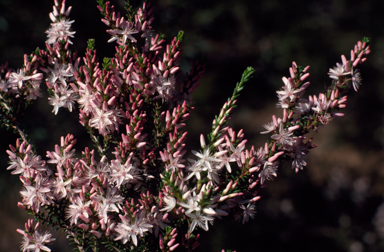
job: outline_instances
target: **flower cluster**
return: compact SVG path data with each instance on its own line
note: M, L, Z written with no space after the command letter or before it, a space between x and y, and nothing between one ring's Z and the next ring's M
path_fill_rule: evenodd
M227 125L240 92L255 71L250 67L245 70L233 93L213 121L211 132L206 136L200 135L200 151L191 151L195 158L186 158L186 133L183 129L192 109L191 97L206 69L199 62L192 64L190 72L182 76L179 64L182 49L183 31L168 43L162 36L152 31L153 10L150 4L145 3L135 13L128 4L128 17L122 17L109 2L98 0L98 8L103 16L102 22L108 26L107 32L112 36L108 42L117 42L115 55L99 64L94 40L90 40L83 59L69 50L74 33L68 18L72 7L66 9L65 0L55 1L50 17L52 24L47 33L46 50L37 50L30 56L25 56L24 67L16 72L1 67L0 105L3 112L1 119L4 125L15 128L21 137L7 152L10 159L9 170L18 175L24 186L18 206L26 210L38 220L63 229L81 252L91 247L95 251L102 246L119 251L172 251L180 247L189 251L198 247L199 229L207 230L218 219L232 217L245 223L255 216L255 204L260 198L258 193L272 177L277 176L278 168L288 160L296 172L306 166L305 158L314 146L311 139L307 140L305 134L327 123L334 117L343 115L337 110L345 107L347 97L340 94L351 83L356 91L361 84L360 73L356 68L370 51L366 39L356 45L349 61L342 55L342 63L328 73L333 83L327 91L304 99L303 94L308 86L309 66L304 68L293 62L289 78L283 77L283 89L278 91L278 106L283 109L282 119L272 115L272 122L265 124L264 134L271 134L270 139L260 148L246 147L247 142L243 130L236 131ZM29 101L41 96L39 85L44 78L49 94L48 101L56 115L61 107L78 114L80 123L87 130L97 149L86 148L78 156L75 149L76 139L72 134L61 137L60 143L46 153L46 160L38 156L17 122L21 114L15 107L21 104L26 107ZM50 251L44 244L53 240L49 234L40 235L29 220L24 231L17 230L25 236L22 251Z

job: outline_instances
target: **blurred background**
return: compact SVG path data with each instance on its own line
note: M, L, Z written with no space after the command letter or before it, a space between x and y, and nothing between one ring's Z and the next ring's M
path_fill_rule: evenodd
M231 125L236 130L244 129L248 144L259 148L269 137L258 133L264 130L262 125L270 121L272 114L282 117L282 111L274 106L277 101L275 91L283 85L281 78L289 75L288 69L294 59L301 66L310 65L310 85L306 95L321 93L330 82L327 73L340 59L341 54L348 54L356 42L366 36L372 39L371 52L366 63L360 67L363 79L363 85L357 94L350 90L347 108L343 110L345 117L337 118L318 132L310 135L318 145L308 157L308 167L296 174L288 166L279 171L279 176L269 183L269 187L260 192L262 198L257 204L255 219L243 225L239 222L227 220L219 221L206 232L201 233L201 245L197 251L219 251L224 248L240 251L348 251L352 252L371 251L384 251L384 206L383 202L384 184L384 86L381 82L384 78L384 1L370 0L292 0L156 0L154 30L158 33L164 33L170 41L181 29L185 34L182 68L187 71L190 63L198 59L205 58L207 63L207 72L194 96L195 108L189 122L189 149L198 149L198 135L207 134L214 116L231 94L244 69L248 66L254 67L256 72L239 99ZM52 10L52 1L0 0L0 64L7 62L16 70L23 64L23 54L28 54L37 47L44 48L45 32L51 22L47 14ZM9 144L15 144L16 135L0 130L0 251L18 251L21 237L15 230L23 227L28 216L15 205L20 199L21 182L6 169L8 161L5 151ZM81 150L88 144L85 131L79 131L77 116L61 109L58 116L54 117L47 100L42 99L33 105L24 122L30 129L29 134L34 140L40 155L44 157L46 150L52 150L62 134L73 133L78 140L77 149ZM71 17L75 34L73 49L83 57L87 38L95 38L100 59L113 56L115 44L106 42L110 37L106 32L94 0L70 1L66 3L73 6ZM51 247L53 251L71 251L59 231L55 236L57 240ZM111 1L123 12L124 1Z

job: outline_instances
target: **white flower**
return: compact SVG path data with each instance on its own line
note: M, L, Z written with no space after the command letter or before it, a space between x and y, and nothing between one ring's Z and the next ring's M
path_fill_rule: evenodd
M176 204L176 199L174 197L167 195L169 196L164 197L163 200L163 204L164 202L167 206L159 210L161 211L165 211L169 212L173 210L175 208Z
M122 221L122 222L118 223L116 228L113 230L118 234L117 237L113 240L122 240L123 245L124 244L131 239L134 245L137 246L138 241L138 237L136 236L143 236L145 232L152 230L152 225L148 223L147 222L144 218L143 214L137 214L135 219L135 223L131 225L127 217L120 215L119 216Z
M68 40L68 43L72 44L71 39L70 41L69 37L73 38L74 36L73 35L77 32L74 32L70 31L71 25L74 21L71 21L63 19L58 22L51 23L51 27L46 31L48 39L47 39L46 43L49 44L53 44L57 42L59 40Z
M116 116L114 115L114 111L111 110L105 111L96 107L95 110L95 114L94 112L93 117L89 122L90 126L99 130L99 133L104 136L105 136L110 128L115 124L116 120Z
M231 167L230 162L236 162L236 160L235 158L231 156L230 158L227 154L228 153L223 154L216 157L222 161L217 165L217 169L220 169L225 166L228 172L231 173ZM220 147L219 148L220 150Z
M188 180L192 178L194 175L199 181L201 178L201 174L199 173L207 170L207 168L205 167L199 162L192 160L195 162L188 167L187 168L190 172L188 176L187 175L186 180Z
M101 195L91 196L91 199L98 203L97 211L99 216L98 217L103 219L106 224L108 220L108 212L114 212L119 213L119 207L121 210L121 204L123 203L124 199L119 193L117 187L113 187L112 189L108 188L107 191L106 195Z
M73 76L72 72L71 71L71 66L67 66L66 64L60 64L56 62L55 61L54 68L55 69L48 68L50 72L50 73L46 81L50 82L52 84L56 83L57 79L58 80L63 84L66 86L67 86L67 84L66 79Z
M29 206L33 211L38 212L39 212L40 205L41 206L50 204L51 200L52 200L53 196L51 192L51 181L45 178L40 177L42 176L37 176L35 180L36 184L34 186L28 185L24 186L26 190L22 190L20 193L23 197L22 201L24 205Z
M50 233L47 232L41 235L38 231L34 231L36 232L32 235L32 240L28 240L27 236L24 236L24 240L22 246L22 251L33 251L37 252L44 251L50 252L51 250L44 244L51 242L55 240Z
M249 221L249 218L252 218L253 220L255 213L255 205L252 203L248 203L247 206L243 205L240 206L240 207L243 211L242 215L243 219L242 223L244 224L244 223Z
M31 85L28 85L27 90L28 90L27 92L28 94L26 98L27 100L30 99L36 99L38 97L43 97L43 95L40 90L40 80L30 80L29 83Z
M122 185L128 184L132 184L136 182L140 179L139 172L139 170L132 164L128 161L123 165L117 160L112 160L111 163L111 172L110 177L111 175L111 181L115 182L117 187L119 187Z
M172 99L174 96L176 81L175 77L174 76L170 76L167 78L162 77L164 76L158 75L154 78L154 84L155 82L156 89L159 94L156 98L160 98L164 101L162 102L166 102Z
M275 178L277 175L276 171L277 171L278 166L276 164L266 161L264 164L263 170L259 173L259 176L261 180L260 183L263 184L265 180L271 180L273 175Z
M278 134L275 134L270 137L275 140L277 144L286 145L292 145L292 140L293 140L291 136L293 133L286 129L284 129L284 127L282 123L281 122L279 126L279 130Z
M312 107L312 111L313 110L318 113L321 113L323 111L327 111L331 104L331 101L327 99L327 97L322 93L320 93L318 98L317 99L315 95L314 98L314 105L317 107Z
M202 228L203 230L208 231L208 221L212 221L215 219L211 216L206 216L201 214L200 211L196 211L195 213L187 213L185 214L193 220L191 224L190 223L189 233L192 233L196 226L198 226Z
M75 149L74 149L70 151L61 151L60 148L57 144L55 148L55 152L51 152L47 151L47 157L49 157L51 159L47 161L48 163L57 164L58 167L62 167L69 159L71 163L72 163L76 161L73 157L75 153Z
M57 114L60 107L64 107L65 105L65 100L62 96L61 98L56 92L54 95L54 96L48 98L49 102L49 104L53 106L53 110L52 111L55 115Z
M184 160L180 159L183 156L179 155L175 158L174 159L172 154L170 154L168 155L169 159L169 164L166 164L166 170L169 171L177 171L181 168L182 168L186 167L184 165L179 162L181 162Z
M293 102L301 95L300 93L304 90L301 88L296 89L294 81L290 78L283 77L282 79L284 83L284 85L282 88L283 90L276 91L279 101L277 105L278 106L284 108L288 108L291 104Z
M56 115L58 112L59 108L63 107L68 109L71 113L74 106L75 101L77 100L77 96L74 90L70 88L63 85L58 86L56 83L55 87L55 91L54 96L52 96L48 98L49 102L49 104L53 106L53 108L52 112Z
M42 73L38 73L31 76L26 76L25 70L21 69L19 69L18 73L15 72L11 73L8 82L8 84L10 88L14 88L19 87L17 88L21 89L23 85L23 82L29 80L36 81L40 81L43 77Z
M195 191L191 192L192 191L187 191L183 196L183 198L185 198L186 203L180 202L178 202L179 205L187 209L186 212L186 213L190 213L194 211L200 211L201 209L199 205L199 203L200 199L198 195L196 195ZM188 196L185 196L186 195Z
M59 175L56 179L53 184L54 194L56 198L57 199L61 199L66 197L68 192L71 190L70 185L72 181L72 179L67 179L65 182L62 177L62 176Z
M154 230L155 237L158 237L160 229L164 230L165 229L167 225L166 223L169 223L169 220L165 218L164 220L164 214L160 213L157 206L153 206L150 213L148 213L147 217L148 223L152 225Z
M227 146L229 146L231 152L232 152L230 157L236 160L239 167L241 167L242 166L241 161L241 155L245 147L246 140L244 140L234 148L234 147L230 140L227 137Z
M79 89L79 93L80 97L77 102L79 103L79 105L83 112L87 114L88 115L89 113L94 111L96 106L95 105L93 101L95 100L97 92L93 92L92 88L87 84L86 84L79 82L78 83L80 88Z
M200 158L197 162L202 165L205 169L212 169L212 167L213 163L217 163L221 162L221 160L215 157L210 154L209 148L206 148L202 153L192 150L192 153L198 157Z
M275 125L273 121L271 122L269 122L263 125L262 126L267 130L262 132L259 134L267 134L276 130L277 127Z
M330 67L328 74L331 79L339 80L340 77L350 74L350 72L346 72L345 70L345 66L343 64L337 63L336 64L336 68L335 66L332 70Z
M352 75L352 84L355 91L357 92L362 83L362 80L361 75L358 69L356 69L351 71Z
M70 219L70 221L71 225L76 224L77 226L77 221L80 216L81 215L85 217L85 218L89 218L88 209L87 209L91 203L91 201L84 202L79 198L81 197L77 197L73 199L73 204L70 204L67 210L66 211L66 219Z
M311 105L310 103L305 102L303 103L298 103L297 107L296 105L296 109L295 113L296 112L300 115L308 112L311 111L312 106Z

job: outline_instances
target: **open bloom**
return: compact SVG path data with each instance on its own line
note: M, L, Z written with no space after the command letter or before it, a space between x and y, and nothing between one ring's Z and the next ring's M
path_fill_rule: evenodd
M252 203L248 203L247 206L243 205L240 206L240 207L243 211L242 216L243 220L242 222L244 225L244 223L249 221L249 218L253 219L255 214L255 205Z
M76 32L70 30L71 26L74 21L70 21L65 19L63 19L58 22L51 23L51 27L46 31L48 39L47 39L46 43L49 44L53 44L59 40L66 40L69 42L68 43L72 44L71 40L68 38L72 38L75 36L73 36Z
M339 80L339 78L350 74L350 72L345 70L345 66L343 64L337 63L336 62L336 67L332 68L329 69L329 73L328 74L330 78L335 80Z
M278 165L275 163L270 162L266 161L264 164L263 170L259 173L260 181L261 184L263 184L265 180L271 180L272 178L272 176L277 177L277 171Z
M214 219L212 216L204 215L199 211L194 212L196 213L186 213L186 215L192 219L192 223L190 224L189 233L192 233L196 226L198 226L202 228L203 230L208 231L208 221L213 221Z
M23 240L21 247L22 251L25 252L32 252L32 251L36 252L45 251L49 252L52 250L45 245L55 240L50 233L46 232L43 234L41 234L37 231L34 233L31 238L29 235L24 235Z
M362 82L361 74L360 73L358 69L355 69L351 71L352 75L352 84L355 91L357 92Z
M117 116L118 112L114 110L108 110L100 109L96 107L95 109L95 113L93 114L93 118L89 121L89 125L94 128L98 129L99 133L104 136L108 134L108 132L113 131L115 130L117 121Z
M62 84L67 85L67 79L73 76L72 72L71 71L71 66L67 66L66 64L60 64L56 62L53 69L48 67L48 69L50 72L46 81L50 82L52 84L56 83L58 79Z
M36 81L40 81L43 77L44 76L40 73L35 74L31 76L26 76L26 74L25 70L21 69L18 70L20 71L11 73L9 78L8 83L9 87L14 88L19 87L17 88L21 89L23 85L23 82L29 80Z
M138 243L138 236L143 237L144 233L149 231L152 230L153 225L152 225L148 223L147 222L145 218L143 218L142 214L137 214L135 220L136 221L132 224L130 223L128 218L125 216L119 215L120 218L122 222L118 223L116 229L115 227L115 231L117 234L117 238L116 236L115 240L122 240L123 245L124 244L131 240L136 247Z
M176 204L176 199L174 197L170 196L167 196L163 198L163 202L168 206L163 207L165 208L160 209L160 211L165 211L169 212L173 210L175 208Z
M128 39L132 42L137 42L135 38L131 35L138 33L138 31L133 28L133 23L130 23L132 22L122 20L121 24L120 22L118 29L119 27L121 29L107 30L108 33L112 35L112 38L108 40L108 42L112 42L117 40L117 43L121 45L127 44L126 43Z
M85 202L84 202L79 198L81 197L77 197L73 199L73 204L70 204L67 210L66 211L66 219L70 219L70 221L71 225L75 224L77 225L78 218L80 217L85 218L89 218L89 214L90 210L89 211L89 206L91 203L91 201Z
M281 122L279 126L279 131L278 133L271 136L272 139L277 140L275 141L279 144L286 145L292 145L292 134L293 134L291 130L287 129L285 129L283 124Z

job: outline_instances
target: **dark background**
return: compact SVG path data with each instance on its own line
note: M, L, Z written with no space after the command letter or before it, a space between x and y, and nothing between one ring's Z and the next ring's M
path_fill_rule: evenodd
M156 33L164 33L170 41L180 30L185 30L185 36L182 69L187 70L190 63L205 56L207 63L207 72L195 94L195 109L189 122L189 149L198 149L198 137L200 133L207 134L214 116L231 93L243 70L248 66L255 67L256 73L241 96L231 126L236 130L243 128L248 139L248 148L253 144L259 148L268 137L258 133L263 130L262 125L271 120L272 113L282 117L282 110L274 108L277 101L275 91L283 85L280 77L289 75L288 69L294 59L301 66L310 65L311 83L307 94L318 94L330 83L327 73L340 59L341 54L348 54L356 42L366 36L372 38L371 51L368 61L361 66L363 85L357 94L352 89L349 94L345 117L336 119L317 133L310 134L319 147L314 149L308 159L308 167L296 175L288 166L280 170L278 177L269 183L269 187L261 191L262 199L258 202L256 218L245 225L229 220L219 221L206 232L202 231L200 251L219 251L223 248L241 251L357 251L384 251L384 232L375 227L381 222L384 229L384 210L378 211L382 202L384 174L383 165L384 125L383 109L384 87L382 83L384 64L384 1L368 0L363 1L351 0L300 0L296 1L276 0L257 1L253 0L158 0L153 2L156 6L154 27ZM24 52L28 54L38 46L43 48L46 37L44 31L49 27L50 21L48 14L52 9L52 1L42 0L34 1L0 0L0 64L8 61L15 70L22 65ZM15 144L16 135L2 130L0 134L0 227L0 251L18 251L21 237L14 229L22 228L28 216L16 206L22 185L17 176L13 176L6 169L8 160L5 154L8 144ZM46 99L41 99L30 109L25 122L41 156L45 156L45 150L52 150L62 134L73 133L78 140L77 149L81 150L88 144L84 131L78 130L77 116L61 109L58 116L54 117ZM113 56L115 44L106 42L110 36L104 32L106 27L102 22L94 0L70 1L66 4L74 6L70 18L75 21L72 29L76 31L73 49L84 55L87 38L95 38L100 59ZM61 235L54 233L58 239L51 247L53 251L70 251ZM123 12L122 1L111 1Z

